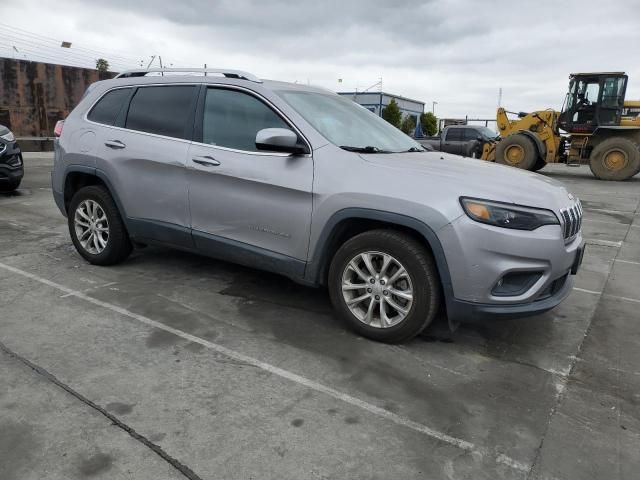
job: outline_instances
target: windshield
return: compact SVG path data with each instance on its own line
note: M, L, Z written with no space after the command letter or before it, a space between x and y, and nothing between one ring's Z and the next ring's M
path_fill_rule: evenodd
M332 143L340 147L350 149L361 149L367 153L390 152L423 151L423 147L399 130L375 114L349 99L334 94L299 91L278 91L279 95L310 124Z
M479 127L478 130L481 135L487 138L494 138L498 136L496 132L491 129L487 127Z

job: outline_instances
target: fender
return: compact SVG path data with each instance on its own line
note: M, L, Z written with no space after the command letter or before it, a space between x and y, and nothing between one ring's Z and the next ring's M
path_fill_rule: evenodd
M122 218L127 228L129 228L128 221L128 217L121 201L115 189L105 173L105 172L97 168L73 164L66 167L63 178L62 204L64 209L63 214L67 214L65 205L64 204L64 188L66 185L68 174L76 172L83 173L97 177L104 183L115 202Z
M313 254L306 266L304 278L305 283L322 284L327 270L329 250L332 238L336 232L338 225L344 221L365 219L379 221L409 228L419 233L431 248L433 254L447 304L449 303L449 299L453 299L453 290L448 266L442 245L432 228L423 222L412 217L396 213L373 209L361 208L345 208L333 214L327 222L317 240Z

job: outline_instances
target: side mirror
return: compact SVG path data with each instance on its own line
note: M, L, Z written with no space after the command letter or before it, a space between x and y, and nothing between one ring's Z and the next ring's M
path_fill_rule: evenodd
M255 142L257 149L277 152L300 153L307 153L306 147L298 143L298 137L296 133L289 129L283 128L266 128L257 132Z

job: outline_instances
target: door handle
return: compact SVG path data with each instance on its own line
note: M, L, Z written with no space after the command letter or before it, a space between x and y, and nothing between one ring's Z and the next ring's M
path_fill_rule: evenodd
M121 149L126 147L126 145L122 142L118 140L107 140L109 141L105 141L105 145L111 148L117 149Z
M218 166L222 163L221 162L210 156L197 156L192 158L192 162L208 167L214 166Z

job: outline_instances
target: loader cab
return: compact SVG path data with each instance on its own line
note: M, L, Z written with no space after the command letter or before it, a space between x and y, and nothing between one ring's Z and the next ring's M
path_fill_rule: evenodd
M603 73L587 73L571 74L569 88L558 123L560 128L569 133L582 133L589 134L594 132L598 127L619 126L622 113L628 76L621 72L605 72Z

